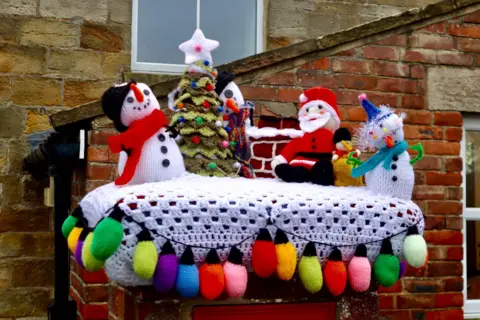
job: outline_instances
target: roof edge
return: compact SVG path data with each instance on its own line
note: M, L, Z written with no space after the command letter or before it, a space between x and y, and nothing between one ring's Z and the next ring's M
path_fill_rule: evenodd
M360 39L394 30L405 26L449 13L474 4L480 4L480 0L444 0L419 8L411 9L389 17L381 18L370 22L337 32L306 40L284 47L257 54L219 66L218 70L235 73L238 84L255 80L248 74L261 69L272 68L272 73L280 70L275 70L275 66L281 62L316 52L334 48ZM58 112L50 116L51 125L56 129L103 115L99 100L70 109ZM177 86L180 76L165 81L151 85L152 90L159 99L164 97ZM340 47L339 51L345 50Z

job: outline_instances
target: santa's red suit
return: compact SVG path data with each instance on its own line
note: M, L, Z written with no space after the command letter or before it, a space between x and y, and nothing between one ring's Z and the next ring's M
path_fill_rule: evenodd
M292 140L272 162L272 167L279 178L288 182L311 182L323 185L333 185L333 166L331 162L333 151L335 150L334 137L334 132L339 128L340 122L338 114L338 109L335 95L331 90L324 88L316 87L305 91L300 97L301 107L298 114L300 122L301 129L305 132L303 136Z
M282 150L281 155L286 161L286 162L292 166L301 166L310 169L321 159L331 158L333 152L335 148L333 141L333 132L327 129L320 128L313 132L309 133L305 133L302 137L294 139Z

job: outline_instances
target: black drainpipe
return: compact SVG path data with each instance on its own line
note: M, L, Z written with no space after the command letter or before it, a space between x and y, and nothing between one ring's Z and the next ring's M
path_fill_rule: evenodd
M79 152L80 148L79 135L80 130L74 130L64 131L52 134L29 155L24 160L25 168L34 175L44 174L46 173L54 179L54 230L55 252L55 270L54 301L47 307L48 317L49 320L75 320L77 316L77 308L76 301L71 298L69 294L70 284L70 265L68 248L66 239L64 239L61 229L63 222L68 216L71 206L72 186L71 188L72 181L73 169L81 164L82 160L79 161Z

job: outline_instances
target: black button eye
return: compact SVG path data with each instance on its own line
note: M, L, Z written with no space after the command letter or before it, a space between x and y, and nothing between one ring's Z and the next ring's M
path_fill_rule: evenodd
M228 89L228 90L225 91L224 94L226 98L231 98L233 97L233 93L232 91Z
M151 92L145 89L144 91L143 89L143 93L148 96L150 93Z
M317 106L319 110L323 108L323 106L321 105L319 105Z
M383 128L383 124L380 124L379 127L382 128Z
M306 111L308 113L310 108L307 108Z
M134 100L133 97L128 97L127 100L128 103L133 103Z

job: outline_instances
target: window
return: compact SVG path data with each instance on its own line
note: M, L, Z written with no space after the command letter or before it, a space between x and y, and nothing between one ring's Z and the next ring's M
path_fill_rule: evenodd
M212 53L214 64L219 65L249 56L262 51L263 47L263 0L133 0L132 37L132 72L182 73L185 69L184 60L184 55L178 48L179 44L191 38L197 26L197 18L200 27L207 38L216 40L220 42L220 46Z
M463 263L465 307L464 305L465 319L475 319L480 318L480 116L473 117L464 117L464 132L462 142L463 174L464 210L464 228L463 232L464 240L464 259Z

